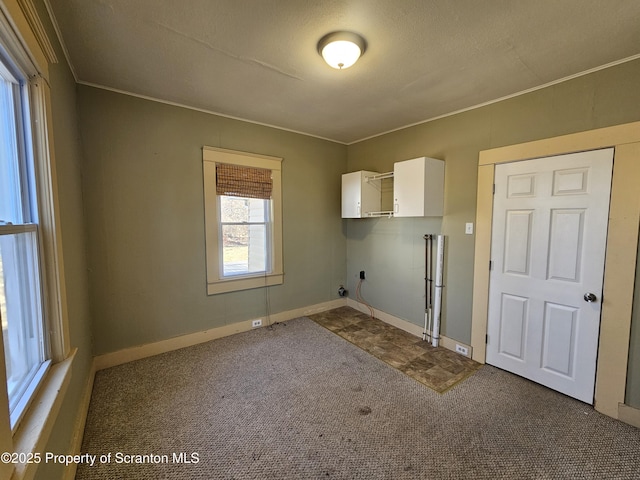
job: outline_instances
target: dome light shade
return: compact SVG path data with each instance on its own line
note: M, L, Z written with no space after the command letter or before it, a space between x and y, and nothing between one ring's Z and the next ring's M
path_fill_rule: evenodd
M345 69L353 65L364 52L366 47L366 41L360 36L351 32L333 32L322 37L318 43L318 51L322 56L328 65L336 69Z

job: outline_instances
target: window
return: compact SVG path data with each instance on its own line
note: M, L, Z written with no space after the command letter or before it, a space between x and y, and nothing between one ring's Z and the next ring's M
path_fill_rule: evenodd
M219 197L220 217L218 239L222 246L222 277L227 278L242 275L264 274L270 271L269 264L270 257L267 253L269 249L270 211L270 200L245 197L236 197L223 195Z
M55 62L55 56L47 55L42 45L50 45L34 9L27 0L2 0L0 11L0 317L2 341L0 345L0 385L0 452L23 452L26 459L15 463L0 463L0 478L33 478L39 463L25 460L44 446L55 423L69 383L76 350L70 349L64 275L64 265L57 188L57 180L52 136L50 90L47 82L49 62Z
M281 202L281 159L277 158L209 147L203 147L207 272L208 294L214 294L279 284L283 282Z
M0 312L11 425L15 429L48 365L49 349L46 340L43 309L41 298L40 243L30 124L29 87L25 75L14 66L9 59L0 57Z

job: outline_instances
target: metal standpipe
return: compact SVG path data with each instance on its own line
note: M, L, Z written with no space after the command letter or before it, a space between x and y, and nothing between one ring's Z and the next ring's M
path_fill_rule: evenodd
M431 342L432 314L432 251L433 235L427 234L424 235L425 245L425 317L423 333L423 339L425 342L428 338Z
M445 235L437 235L437 242L436 264L435 275L433 313L432 347L433 346L438 348L440 336L439 332L440 328L441 311L442 303L443 278L444 256L444 251Z
M423 341L429 339L434 347L439 346L440 333L439 335L442 302L443 276L445 235L436 235L436 249L435 280L433 276L433 239L434 235L424 234L425 246L425 318L423 334Z

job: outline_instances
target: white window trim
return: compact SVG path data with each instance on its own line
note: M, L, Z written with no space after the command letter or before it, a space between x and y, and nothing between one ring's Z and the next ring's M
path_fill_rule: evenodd
M51 122L47 120L52 117L49 85L40 78L31 82L32 116L32 132L34 140L34 155L40 231L42 237L43 281L44 300L50 344L51 358L54 363L63 361L69 356L71 348L68 321L61 231L58 224L59 212L56 165L53 150L53 134Z
M42 275L43 306L45 310L52 362L23 417L17 430L12 435L6 382L2 380L0 388L0 452L37 453L43 451L57 417L70 379L75 352L70 348L62 249L62 240L58 221L60 217L57 196L57 185L51 119L50 87L47 82L49 65L24 13L17 0L0 0L0 42L7 48L20 68L30 79L31 124L39 219L39 233L42 237L40 257ZM34 477L38 463L0 463L0 479L11 478L15 480ZM6 378L6 370L2 342L0 342L0 378Z
M284 276L282 246L282 205L281 182L281 158L204 146L203 151L203 161L205 216L207 291L209 295L282 284ZM218 227L219 214L218 199L215 188L216 182L216 174L215 169L216 163L223 163L268 169L272 171L273 188L271 201L272 205L271 231L272 235L271 270L267 275L263 273L251 276L233 277L221 277L221 273Z

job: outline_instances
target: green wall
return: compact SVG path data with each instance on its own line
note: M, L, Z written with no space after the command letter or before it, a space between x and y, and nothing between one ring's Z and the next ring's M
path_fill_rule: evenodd
M86 244L82 186L82 156L80 147L76 106L76 84L59 45L43 2L39 1L35 5L55 48L59 63L50 65L50 79L54 148L57 172L60 219L71 347L78 349L72 371L70 383L58 416L44 452L67 453L71 452L74 430L80 409L80 404L88 382L92 358L91 332L86 253ZM38 468L35 478L44 479L62 478L63 468L59 465L42 463Z
M336 299L338 286L346 281L346 245L340 213L340 178L346 167L346 147L336 143L85 86L78 86L80 126L84 155L83 180L88 242L89 276L95 355L101 354L250 319ZM211 296L206 296L205 244L203 200L202 149L204 145L283 157L283 237L285 278L284 285Z
M447 243L443 317L443 335L469 344L471 336L471 323L474 235L464 235L465 222L475 222L478 154L481 150L640 120L640 61L636 60L530 93L480 108L391 133L348 146L348 172L365 169L383 172L393 170L393 162L421 156L428 156L445 160L445 211L443 219L356 219L347 221L347 275L349 287L354 290L359 270L367 270L367 279L362 288L364 298L375 307L419 325L424 322L424 243L421 236L426 233L441 233L447 236ZM640 397L640 368L630 369L635 379L633 385ZM631 347L635 359L640 358L640 338L636 335Z
M627 386L625 404L632 406L636 408L640 408L640 282L637 280L640 279L640 246L639 244L636 268L636 279L634 301L632 316L630 347L627 380Z

